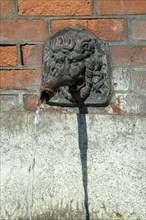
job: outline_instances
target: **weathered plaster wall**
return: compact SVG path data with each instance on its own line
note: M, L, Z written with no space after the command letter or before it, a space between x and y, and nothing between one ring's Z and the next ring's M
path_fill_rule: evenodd
M36 143L35 140L35 131L33 122L34 118L34 113L23 111L17 111L7 112L1 112L1 144L1 202L2 206L1 215L1 220L27 219L28 205L28 196L30 196L30 188L31 182L29 168L32 158L32 147L36 146L33 186L33 194L32 215L34 220L83 220L87 219L94 220L145 220L144 202L145 198L145 149L145 121L143 116L127 116L90 114L84 115L47 112L43 115L41 123L37 130ZM87 207L89 209L90 219L86 215ZM84 203L85 199L88 204L85 211Z
M1 35L0 52L0 79L1 131L1 220L30 220L27 215L31 205L31 196L33 196L32 211L33 220L145 220L146 216L144 212L144 202L146 167L145 163L146 103L146 73L145 69L146 59L146 0L140 0L32 0L0 0ZM82 26L108 43L111 55L113 71L113 81L114 93L112 101L108 107L100 109L90 108L85 120L85 115L76 115L76 109L53 107L49 107L44 115L36 136L33 122L38 100L41 80L42 50L47 37L64 26L78 26ZM29 172L32 159L32 148L36 144L36 150L34 172Z

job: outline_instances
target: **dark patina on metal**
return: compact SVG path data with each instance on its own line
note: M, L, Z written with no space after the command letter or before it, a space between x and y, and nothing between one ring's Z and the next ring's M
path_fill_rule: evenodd
M83 104L87 106L107 106L111 99L112 94L111 77L111 71L110 58L107 44L103 41L96 37L95 35L81 27L67 27L50 36L45 43L43 54L43 69L42 84L40 100L42 102L45 100L47 104L51 105L66 106L79 106Z

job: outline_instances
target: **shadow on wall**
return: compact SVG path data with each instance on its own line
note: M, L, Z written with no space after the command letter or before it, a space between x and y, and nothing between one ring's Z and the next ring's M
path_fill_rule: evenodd
M87 129L86 120L87 108L83 106L79 108L79 113L77 115L78 127L78 131L79 135L78 137L80 153L81 162L82 170L82 176L84 192L84 204L86 212L86 220L90 220L90 216L88 204L88 181L87 164L87 158L88 142Z

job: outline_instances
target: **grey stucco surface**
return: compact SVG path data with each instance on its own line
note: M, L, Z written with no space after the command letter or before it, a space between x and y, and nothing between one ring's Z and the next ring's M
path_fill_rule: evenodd
M90 215L90 220L146 220L144 203L145 199L145 118L141 116L125 116L89 114L85 115L68 114L60 113L45 113L38 127L36 141L35 143L35 131L33 122L34 118L34 113L22 111L14 111L12 112L1 112L1 216L1 220L21 220L28 219L27 213L28 207L28 198L30 191L30 176L29 167L32 160L32 148L36 145L35 161L33 183L33 190L32 219L42 220L87 220L86 211L84 205L86 199Z

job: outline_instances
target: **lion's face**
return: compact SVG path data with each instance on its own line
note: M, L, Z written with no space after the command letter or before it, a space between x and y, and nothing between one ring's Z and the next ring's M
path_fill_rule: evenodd
M55 38L55 40L51 45L51 53L50 70L49 75L53 77L57 76L66 75L67 75L73 79L75 83L75 86L72 86L68 88L67 87L62 90L67 92L64 93L70 92L72 97L73 96L77 93L80 100L84 99L84 96L87 96L86 91L86 87L87 89L89 94L89 84L91 83L88 83L90 79L88 77L90 73L86 70L90 68L89 67L93 66L93 61L94 47L93 43L90 39L86 39L83 41L82 39L78 40L74 39L76 37L74 36L70 36L70 38L64 36L64 38L62 37ZM85 87L85 92L80 92L83 87Z

